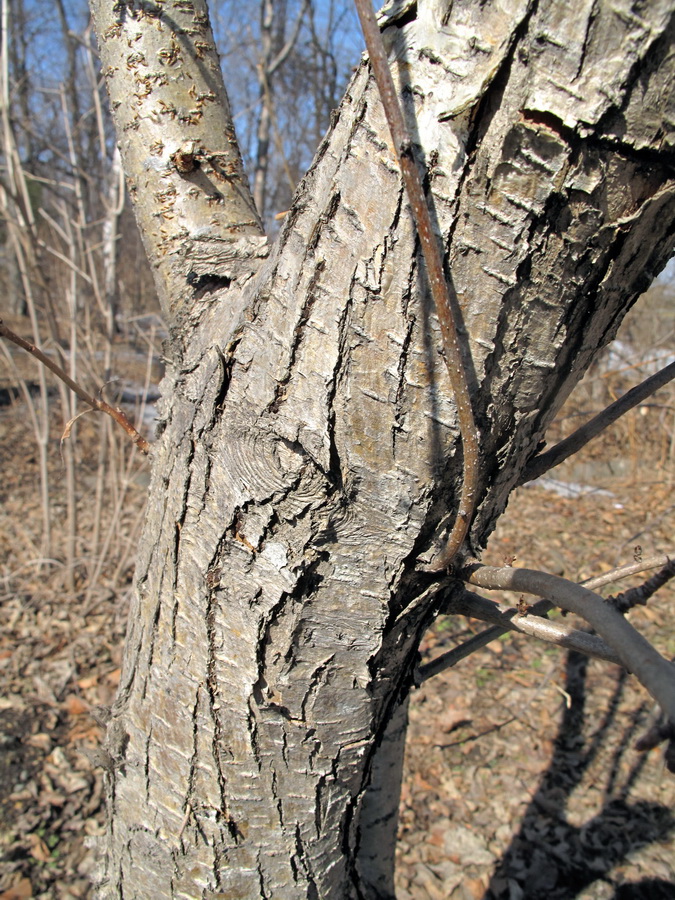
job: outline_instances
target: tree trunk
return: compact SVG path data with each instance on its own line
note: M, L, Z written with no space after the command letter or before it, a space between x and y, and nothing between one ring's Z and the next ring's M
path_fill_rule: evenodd
M199 119L161 113L179 73L182 96L203 95L206 79L233 147L224 92L202 45L210 44L201 1L168 0L152 16L139 5L93 0L102 58L113 101L140 84L118 134L172 335L173 363L163 385L163 407L120 687L109 728L109 819L102 898L369 898L393 896L393 858L404 711L421 636L453 581L426 571L453 522L462 476L461 439L423 266L380 102L366 62L361 63L269 256L239 170L233 169L237 189L215 202L209 186L217 139ZM443 247L482 444L481 485L466 554L479 553L553 415L635 299L670 257L674 244L672 4L653 0L641 14L600 2L573 9L561 0L457 4L419 0L383 30L417 155L427 166L430 203ZM203 177L181 172L175 150L194 139ZM187 59L201 55L198 65L171 70L169 48ZM164 218L154 180L171 199L171 218ZM169 137L155 135L156 121L169 122ZM147 33L166 47L145 52Z

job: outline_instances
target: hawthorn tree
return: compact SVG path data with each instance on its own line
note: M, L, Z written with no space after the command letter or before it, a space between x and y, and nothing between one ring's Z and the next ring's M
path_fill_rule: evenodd
M273 246L266 238L243 169L204 0L90 0L128 185L170 334L160 424L119 692L110 715L106 743L109 817L99 895L113 898L392 898L393 858L407 696L416 677L418 641L439 610L462 610L470 600L465 581L528 591L585 614L598 634L593 647L631 667L675 720L672 668L621 617L589 591L543 574L487 570L474 564L513 488L532 473L548 423L632 304L672 255L675 240L673 4L664 0L590 2L574 8L562 0L504 0L500 3L394 0L380 16L381 33L410 141L392 138L367 57L359 65ZM421 177L444 272L445 310L432 303L429 275L401 175L401 163ZM456 368L464 374L475 440L458 414ZM444 314L456 332L458 360L450 362Z

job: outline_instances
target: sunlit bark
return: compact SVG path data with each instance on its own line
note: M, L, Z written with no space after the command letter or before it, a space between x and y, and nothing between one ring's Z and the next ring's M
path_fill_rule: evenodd
M93 4L128 177L173 332L173 365L163 385L162 432L158 441L121 683L108 733L110 822L101 897L345 898L390 896L403 713L421 634L435 612L437 576L426 572L454 519L462 472L456 413L415 237L379 98L365 61L358 69L265 265L260 228L238 166L214 206L210 169L181 173L176 152L192 139L211 161L222 146L181 111L210 84L202 110L228 109L211 57L198 47L208 32L199 0L158 5ZM443 244L481 441L481 489L466 551L479 552L555 412L636 297L673 253L675 190L669 165L673 122L672 5L654 0L642 15L595 3L573 8L560 0L459 4L420 1L384 31L418 156L426 162L434 221ZM228 149L237 158L233 132L224 124Z

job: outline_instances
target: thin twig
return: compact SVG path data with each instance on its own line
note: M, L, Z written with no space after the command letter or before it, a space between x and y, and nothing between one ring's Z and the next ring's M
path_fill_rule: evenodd
M309 0L304 0L303 4L299 12L291 33L285 45L280 50L276 56L263 70L265 78L272 76L281 65L285 62L296 43L306 11L309 5Z
M619 657L602 639L561 623L553 623L542 616L551 609L548 601L541 601L528 608L528 613L522 616L514 609L504 610L495 602L470 592L465 592L453 601L452 613L486 621L496 623L449 651L419 667L416 678L417 685L455 665L460 661L503 635L513 631L605 661L621 664Z
M616 610L601 597L584 587L557 576L533 570L506 567L500 568L472 565L465 570L462 577L467 582L489 590L511 590L545 597L556 605L585 619L616 653L624 667L635 675L651 695L661 706L671 723L675 723L675 667L667 660Z
M518 484L522 485L539 477L546 472L555 467L574 454L628 411L646 399L670 381L675 379L675 361L632 389L566 438L547 451L533 458L521 474Z
M454 666L462 660L483 648L509 631L506 627L496 625L487 628L446 652L441 654L427 663L419 666L415 674L415 683L417 687L430 678Z
M142 453L148 454L150 450L150 445L134 427L120 409L112 407L103 399L94 397L89 394L62 369L40 350L37 346L22 338L5 325L2 319L0 319L0 337L4 337L28 352L53 373L82 400L94 410L104 412L113 418L126 432Z
M667 565L670 560L669 556L665 554L659 554L650 557L646 557L637 562L632 563L617 567L607 572L580 582L580 584L590 590L595 590L600 587L617 581L635 574L639 574L648 570Z
M493 625L420 667L417 671L416 680L417 685L455 665L462 660L512 630L511 625ZM668 563L668 558L665 554L646 558L640 562L624 565L580 583L589 590L594 590L604 585L621 579ZM529 608L529 614L541 617L554 606L547 600L540 600ZM453 603L452 613L457 613Z
M370 0L355 0L372 69L382 102L401 170L424 256L432 296L441 328L445 361L455 398L463 451L463 482L457 515L445 548L431 566L431 571L440 571L448 567L464 542L475 508L479 479L479 443L459 341L437 237L434 233L417 163L414 157L411 139L404 120L379 29Z

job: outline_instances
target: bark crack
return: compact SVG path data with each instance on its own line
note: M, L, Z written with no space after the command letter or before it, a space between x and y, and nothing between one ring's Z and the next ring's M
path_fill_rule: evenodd
M275 388L273 400L266 406L265 413L277 413L283 401L286 388L291 378L295 365L297 354L304 338L306 324L310 317L313 306L316 300L315 291L319 282L321 275L325 268L325 260L319 260L316 264L306 288L303 303L296 322L291 340L285 372L279 377Z
M229 832L236 842L238 832L228 813L227 784L221 761L221 755L220 750L226 746L219 711L222 704L220 693L217 660L217 641L216 618L217 613L216 592L212 589L207 592L205 617L207 638L206 669L206 685L209 701L209 712L213 725L213 732L211 746L211 752L214 763L220 799L220 813L227 823ZM220 882L219 867L214 855L214 872L218 883ZM217 849L217 841L214 847L214 854ZM196 716L194 720L196 728Z
M295 844L295 851L291 857L291 863L295 884L303 884L306 888L306 892L307 900L318 900L320 895L318 885L315 878L310 860L305 850L300 823L296 823L294 832ZM301 872L305 879L300 879Z
M310 675L309 682L304 694L301 704L301 719L303 723L308 723L307 708L310 703L316 696L321 686L325 681L324 675L330 664L335 658L335 654L332 653L314 667ZM315 723L311 722L309 724L313 725Z
M189 815L191 805L195 792L195 782L199 753L199 746L198 713L200 702L199 695L202 687L198 686L195 692L195 700L191 711L192 729L192 751L190 759L188 776L183 807L183 812L185 816Z
M336 440L336 416L335 401L342 378L349 364L349 357L347 341L353 306L353 289L356 282L356 274L357 268L355 265L351 276L347 299L338 321L337 332L337 354L331 377L327 385L327 427L329 442L329 470L326 474L329 478L333 489L341 493L344 489L345 479L342 468L342 463Z
M144 777L145 799L148 804L150 797L150 786L151 782L150 767L150 753L152 744L153 730L152 723L150 723L144 743Z

